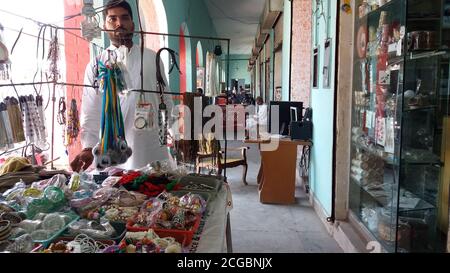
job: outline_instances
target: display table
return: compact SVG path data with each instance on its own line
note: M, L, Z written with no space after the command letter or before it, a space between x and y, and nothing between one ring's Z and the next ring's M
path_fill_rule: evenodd
M224 183L216 198L209 204L209 211L207 215L203 217L199 230L194 237L189 250L192 253L232 253L231 234L231 228L229 220L229 213L232 208L231 193L229 186L225 183Z
M292 204L296 202L295 195L296 174L297 164L297 146L306 146L310 147L312 143L308 141L298 141L287 138L282 138L278 139L273 139L273 141L279 141L278 149L271 151L265 151L261 150L261 164L258 176L259 191L260 203L283 204ZM262 144L270 143L270 140L246 140L245 143Z

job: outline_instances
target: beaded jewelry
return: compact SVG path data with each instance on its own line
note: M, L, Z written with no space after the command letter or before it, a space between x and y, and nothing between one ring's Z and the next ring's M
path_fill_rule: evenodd
M182 249L181 245L175 239L171 237L161 238L155 233L153 229L150 229L146 232L130 232L126 233L124 240L119 245L118 249L110 249L110 251L124 251L127 253L181 253Z
M47 60L50 62L48 71L49 73L49 79L56 81L60 78L60 72L58 67L58 63L60 56L60 51L58 37L57 33L58 35L57 29L50 43L48 55Z
M52 253L67 253L68 251L69 248L70 250L69 244L66 245L66 244L62 242L58 242L60 243L52 244L50 245L49 250ZM76 252L79 253L81 252Z
M79 134L80 130L80 123L77 102L75 99L72 99L70 108L68 114L67 126L66 133L66 146L70 146L74 144Z
M64 126L66 125L66 119L67 121L66 115L66 111L67 109L66 104L65 97L60 97L59 103L59 107L58 112L57 121L59 125Z

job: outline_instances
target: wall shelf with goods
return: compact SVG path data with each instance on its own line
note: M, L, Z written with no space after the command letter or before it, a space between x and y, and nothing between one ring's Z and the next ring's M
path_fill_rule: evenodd
M449 57L450 39L446 39L449 29L444 27L445 16L442 10L447 0L420 1L412 0L395 0L387 1L357 0L356 4L357 10L354 20L355 44L354 53L353 96L350 186L350 209L363 224L382 244L387 252L442 252L446 243L448 224L448 217L443 217L449 208L444 192L448 187L443 175L450 162L445 162L445 155L450 152L446 147L443 135L448 129L444 124L449 115Z

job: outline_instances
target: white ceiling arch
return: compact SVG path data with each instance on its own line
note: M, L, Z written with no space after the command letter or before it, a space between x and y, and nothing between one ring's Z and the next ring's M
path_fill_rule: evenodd
M253 44L256 34L259 21L264 9L265 0L204 0L207 7L216 30L219 37L231 39L231 46L230 50L231 54L241 54L250 55Z

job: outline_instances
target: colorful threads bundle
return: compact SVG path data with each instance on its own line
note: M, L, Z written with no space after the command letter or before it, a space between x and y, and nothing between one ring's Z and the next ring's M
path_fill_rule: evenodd
M123 76L118 66L114 64L107 67L103 62L99 61L99 77L103 91L102 113L101 122L101 139L99 144L94 148L93 152L97 168L102 169L121 164L125 164L128 159L132 154L132 150L128 145L125 136L124 122L120 103L119 92L124 89L124 85Z

